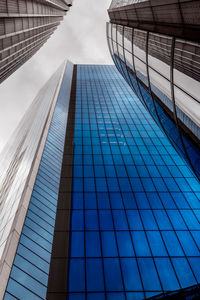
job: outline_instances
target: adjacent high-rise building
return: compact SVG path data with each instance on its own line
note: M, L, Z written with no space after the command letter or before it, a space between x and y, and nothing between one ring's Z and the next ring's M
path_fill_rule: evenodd
M169 0L163 0L157 1L151 0L113 0L108 11L110 18L110 22L107 27L107 34L110 51L116 66L141 101L149 111L156 121L163 129L177 150L181 153L191 166L198 177L200 178L200 77L200 21L199 17L200 1L189 0L183 1Z
M1 176L0 217L0 298L5 300L24 299L64 299L77 300L116 299L125 300L169 297L173 293L173 298L180 299L192 294L199 296L200 270L200 184L195 175L135 95L114 66L98 65L74 65L69 62L58 70L39 93L2 153L0 163Z
M3 81L17 69L37 52L53 33L72 4L72 0L1 0L0 3L0 83Z

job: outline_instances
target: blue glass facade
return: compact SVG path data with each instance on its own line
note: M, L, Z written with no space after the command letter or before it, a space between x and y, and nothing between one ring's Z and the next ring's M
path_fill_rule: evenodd
M173 147L149 114L139 102L125 82L113 66L87 66L79 65L78 69L77 80L74 143L74 158L71 221L71 233L69 267L68 284L68 299L72 300L85 299L143 299L158 294L194 285L200 282L200 241L199 237L200 223L200 185L188 166Z
M192 171L171 144L165 135L142 105L114 66L77 65L75 117L72 187L66 188L67 194L71 188L71 214L68 274L68 288L64 297L70 300L122 300L143 299L166 292L177 290L200 283L200 185ZM69 84L68 69L66 69L36 180L31 200L4 299L46 299L57 206L61 171L64 149L69 97ZM66 224L70 221L66 219Z
M37 299L46 299L46 295L47 289L53 239L60 179L65 139L66 126L68 113L68 107L70 96L70 80L72 72L72 64L68 63L64 74L62 83L52 119L39 168L23 229L15 258L4 298L5 300L10 299L22 299L26 300Z

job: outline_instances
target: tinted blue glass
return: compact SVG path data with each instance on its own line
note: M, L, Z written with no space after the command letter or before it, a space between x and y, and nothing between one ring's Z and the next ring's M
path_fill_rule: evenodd
M83 257L84 255L84 233L82 232L72 232L71 236L70 247L70 252L72 257Z
M200 254L200 252L195 243L190 233L191 232L185 231L177 231L176 233L180 242L182 246L183 250L187 256L199 256Z
M117 233L117 241L118 245L119 253L120 256L125 257L134 256L133 246L132 245L131 236L129 232L130 231L120 231L118 232Z
M142 290L142 287L140 278L136 261L134 258L122 258L121 260L122 266L122 270L125 286L126 291L138 291Z
M199 248L200 248L200 244L199 233L198 231L191 231L191 233L198 247Z
M113 231L109 232L102 231L101 233L102 245L103 256L108 257L113 257L118 256L118 254L117 249L115 236Z
M103 275L102 264L102 260L100 259L87 259L86 262L86 271L87 287L88 291L104 291L104 284Z
M96 195L95 193L84 193L84 197L85 209L95 209L97 208Z
M52 242L53 238L53 237L48 231L37 224L29 218L27 217L25 222L26 226L29 226L27 227L31 228L41 236L45 238L47 240Z
M200 198L200 194L198 198L194 193L185 193L184 195L187 201L191 207L191 208L195 209L199 209L200 207L200 201L198 199Z
M160 279L163 286L164 290L175 290L180 288L175 274L170 261L168 258L155 258L155 261L157 269L159 273Z
M200 267L199 269L200 258L198 257L192 257L188 259L189 262L195 276L199 284L200 280Z
M111 212L108 210L100 210L99 212L100 228L102 230L113 230L113 224Z
M26 288L22 286L15 281L11 278L10 279L8 283L7 290L12 294L19 299L25 300L26 299L41 299L41 298Z
M108 188L109 192L118 192L120 191L118 182L116 178L108 178L107 180Z
M137 205L139 209L150 209L149 203L145 194L143 193L135 193L135 197Z
M30 211L31 211L37 215L39 217L43 219L52 226L54 225L55 220L49 216L47 214L31 203L30 203L29 207Z
M40 244L41 247L48 251L51 251L51 245L52 247L51 243L44 238L42 237L34 231L30 229L30 228L25 225L22 232L23 232L24 235L27 236L32 239L35 243Z
M19 269L17 267L13 266L11 274L12 278L16 281L22 285L27 287L28 289L42 298L44 298L46 294L46 287L38 282L39 281L35 280Z
M101 209L110 209L110 207L109 194L107 193L97 193L98 208Z
M184 194L180 193L176 193L178 192L174 193L171 193L172 196L175 201L176 199L176 204L178 208L183 209L188 209L189 207L189 206L186 200L185 199Z
M40 269L39 270L38 266L35 266L28 261L26 260L22 257L18 255L16 255L15 262L16 266L20 269L23 264L23 269L26 273L31 275L34 278L42 283L42 284L47 285L48 279L48 278L47 274Z
M179 242L176 236L176 234L172 231L163 231L162 234L163 239L167 248L168 252L170 256L184 256L184 254L182 250Z
M73 293L72 295L72 293L68 295L68 299L71 300L85 300L85 294L81 293Z
M148 237L150 247L154 256L167 256L167 254L163 241L159 232L157 231L148 231L147 234L147 239Z
M152 211L148 210L141 210L141 216L144 226L145 229L148 230L155 230L159 229L157 227L157 223L156 225L155 219L153 215Z
M105 296L104 293L88 293L87 295L87 299L90 300L96 299L99 300L105 300Z
M50 255L48 251L47 251L39 245L34 242L30 239L22 234L20 239L20 243L25 246L37 255L41 257L41 258L49 263L50 259Z
M157 193L147 193L147 197L149 201L150 205L152 209L163 209L163 206L159 197ZM156 186L157 188L157 185Z
M84 226L83 217L83 211L77 210L72 210L71 219L71 226L72 230L83 230Z
M110 300L125 300L125 294L123 293L107 293L107 299Z
M107 192L107 184L105 179L103 178L96 178L96 188L97 192Z
M77 292L84 291L85 289L85 266L84 259L70 259L69 262L69 275L70 273L68 287L69 291Z
M199 223L200 223L200 211L195 209L196 210L193 210L196 217Z
M123 290L123 286L122 281L120 267L118 258L104 258L104 269L105 275L106 289L109 291L121 291Z
M137 210L133 211L129 210L128 212L127 210L127 216L129 224L131 230L143 230L143 228L140 216Z
M159 280L155 267L154 263L152 258L139 258L138 261L140 271L142 279L143 284L144 286L144 290L151 291L157 291L161 290L161 288Z
M140 300L144 299L144 293L138 292L131 292L133 293L128 292L126 293L127 299L128 300Z
M95 176L98 177L105 177L105 174L103 166L96 165L95 168Z
M94 178L84 178L84 191L89 192L95 192L95 183Z
M39 257L34 253L30 250L25 247L21 244L19 244L17 252L18 253L24 257L28 258L33 264L37 266L39 265L41 270L48 273L49 267L49 266L48 262L47 262L40 257Z
M176 210L168 210L167 212L170 220L175 230L181 230L181 229L183 230L187 228L185 223L181 215L178 210L174 211Z
M184 220L186 224L190 230L199 230L200 228L200 224L197 219L194 213L190 210L181 210L181 215L182 215Z
M108 177L116 177L115 168L111 165L105 165L105 170L107 178Z
M127 224L125 212L122 210L114 210L112 211L114 220L115 228L117 230L128 230L128 224Z
M122 192L130 192L132 191L130 183L128 179L129 178L119 178L119 182L120 188Z
M135 232L131 232L134 246L136 254L136 256L151 256L151 255L148 243L144 232L142 231L133 231Z
M97 211L93 210L86 210L85 213L85 226L86 230L98 230L99 228L98 222L98 218Z
M122 196L123 197L123 201L125 209L136 209L137 207L134 195L131 193L123 193Z
M93 166L87 166L89 165L85 166L84 167L84 177L93 177L94 175L94 173Z
M81 178L74 178L73 183L73 191L76 192L83 192L83 179Z
M112 209L123 209L123 205L122 198L120 193L111 193L110 196L111 205Z
M90 232L86 232L86 256L89 257L99 257L101 256L100 239L99 232L92 231ZM81 242L80 240L79 242Z
M138 175L136 168L133 166L127 166L127 170L129 177L137 177Z
M192 272L190 267L186 259L184 258L172 258L172 262L174 266L180 283L182 288L189 286L195 285L197 283Z
M160 230L172 230L172 226L168 217L165 211L163 210L155 210L154 213L154 215Z
M105 299L104 289L108 299L142 299L172 290L178 289L185 284L190 284L192 277L188 277L183 284L183 279L178 277L180 266L172 262L173 259L185 258L188 254L188 261L199 258L198 248L200 244L198 236L200 217L198 211L200 207L199 196L193 192L198 193L199 187L193 174L149 115L139 103L126 84L113 67L103 66L78 66L75 124L75 147L74 156L76 156L73 177L75 184L72 188L72 192L76 194L72 198L72 209L84 211L83 224L81 216L77 221L77 226L83 225L85 249L81 255L85 256L85 271L87 284L78 289L80 293L73 296L86 297L82 292L87 293L87 299ZM190 262L189 268L184 267L187 272L192 272L199 278L199 272L194 262ZM82 271L83 261L77 258L77 268L80 261ZM80 201L75 199L82 194L85 194ZM143 93L148 102L149 93ZM94 273L95 269L99 269L99 274ZM77 167L81 166L79 175ZM192 229L191 235L187 229Z
M162 192L164 193L160 193L159 195L165 209L175 209L177 208L171 195L172 194L166 193Z
M16 298L11 295L7 293L5 293L4 298L6 300L15 300Z

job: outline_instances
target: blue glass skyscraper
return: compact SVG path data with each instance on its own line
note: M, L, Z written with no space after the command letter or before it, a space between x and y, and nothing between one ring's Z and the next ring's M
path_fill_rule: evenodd
M177 152L168 139L136 97L114 66L98 65L73 65L68 63L47 86L47 93L50 86L55 86L54 99L55 107L41 154L31 196L24 215L24 221L17 245L5 290L4 299L62 299L79 300L144 299L168 294L175 290L180 294L190 287L197 286L200 281L200 184L188 165Z

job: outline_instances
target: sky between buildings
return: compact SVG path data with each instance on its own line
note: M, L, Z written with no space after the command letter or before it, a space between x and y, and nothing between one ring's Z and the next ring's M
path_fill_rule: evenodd
M0 152L16 127L28 107L42 86L65 59L70 59L73 63L82 64L112 64L112 62L107 45L106 34L106 22L108 19L107 10L112 0L74 0L73 5L56 31L43 47L26 63L0 85Z

